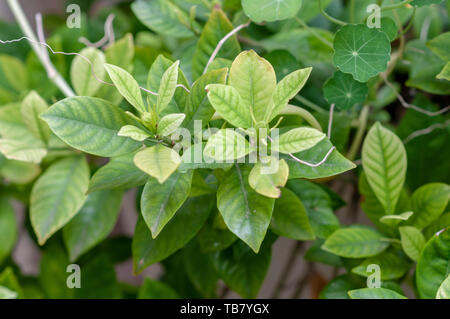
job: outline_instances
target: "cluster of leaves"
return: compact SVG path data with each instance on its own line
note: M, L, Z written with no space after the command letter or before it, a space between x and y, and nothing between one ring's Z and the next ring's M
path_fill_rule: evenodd
M0 297L103 298L136 297L143 298L216 297L219 279L243 297L256 297L270 266L272 245L279 236L312 243L304 259L346 269L346 273L331 280L322 290L321 298L405 298L401 285L415 268L413 289L420 298L449 298L450 214L448 208L450 185L448 130L440 130L409 140L413 133L433 126L447 126L448 115L428 116L414 109L404 111L394 103L398 94L410 87L425 92L415 96L414 104L432 113L438 108L429 100L449 93L449 42L448 21L440 16L444 5L432 0L392 1L208 0L135 0L129 10L108 9L77 31L57 28L47 42L59 51L80 52L75 58L52 56L52 61L77 94L64 98L47 77L35 54L24 47L0 54L0 209ZM27 209L25 227L42 250L41 270L38 278L22 276L11 256L19 231L10 198L21 201ZM374 226L342 225L334 212L346 203L324 183L347 171L357 175L362 208ZM116 225L124 192L136 188L139 215L133 238L108 236ZM162 263L165 273L159 282L147 278L139 288L117 282L114 265L131 257L136 274L156 263ZM116 41L102 50L77 44L78 36L85 36L110 12L117 14ZM82 266L82 289L66 288L66 266L73 261ZM381 28L368 27L366 7L374 3L381 5ZM365 288L370 264L381 268L381 288ZM2 40L21 32L5 24ZM328 137L329 105L337 107ZM361 146L361 170L353 163ZM245 28L239 37L230 31L239 25ZM400 121L394 130L390 117ZM329 15L356 22L346 23ZM277 128L279 136L268 136ZM366 126L370 128L362 144Z

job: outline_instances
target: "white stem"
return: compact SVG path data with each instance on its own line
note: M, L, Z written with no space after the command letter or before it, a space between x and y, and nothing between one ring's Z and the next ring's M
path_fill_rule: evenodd
M204 69L203 74L207 73L208 68L215 58L226 41L232 36L237 33L242 29L248 26L251 22L249 21L248 23L242 24L238 26L232 30L221 39L210 57Z
M59 74L50 61L47 54L47 59L38 44L39 42L30 26L28 21L22 10L19 3L15 0L7 0L10 8L13 14L24 34L29 40L31 47L46 70L49 78L61 91L64 94L68 97L75 96L74 92L61 75Z
M327 134L328 139L331 139L332 124L333 120L333 115L335 104L332 104L330 108L329 115L328 129Z

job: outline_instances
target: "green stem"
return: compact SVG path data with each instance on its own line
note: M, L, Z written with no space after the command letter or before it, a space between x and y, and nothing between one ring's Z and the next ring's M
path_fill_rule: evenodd
M323 15L330 21L336 24L338 24L342 26L345 26L347 23L338 19L335 18L331 16L327 13L325 11L322 6L321 1L322 0L318 0L319 9L322 14Z
M366 130L369 115L370 107L367 105L365 105L360 113L359 122L358 128L354 139L347 155L348 160L354 160L358 151L360 148L364 134Z
M316 31L312 28L309 27L304 21L297 17L295 17L296 21L304 28L320 41L326 45L331 48L333 48L333 46L331 42L324 38Z
M307 121L312 127L322 132L323 131L319 123L316 119L310 112L305 109L298 106L288 104L283 110L280 114L281 115L297 115L301 117Z
M401 8L408 4L412 2L414 0L404 0L402 2L386 6L381 8L381 11L387 11Z

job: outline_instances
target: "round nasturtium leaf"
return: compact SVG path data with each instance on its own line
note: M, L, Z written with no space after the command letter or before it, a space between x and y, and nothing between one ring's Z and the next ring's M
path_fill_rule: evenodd
M252 21L257 22L269 22L287 19L291 18L295 16L299 10L302 4L302 0L243 0L242 3L243 9L245 13Z
M363 103L368 95L368 89L367 84L355 81L351 75L347 74L337 71L325 84L323 89L325 97L330 104L335 104L338 109L344 110L349 109L358 103Z
M333 62L342 72L352 74L355 80L362 82L366 82L372 77L386 70L387 64L390 59L391 48L389 38L385 33L374 28L372 29L362 24L357 25L347 25L341 28L336 34L333 45L335 52L333 58Z
M396 39L398 32L397 23L396 25L395 21L388 17L384 17L380 19L381 27L381 31L385 33L388 37L390 41L392 41Z

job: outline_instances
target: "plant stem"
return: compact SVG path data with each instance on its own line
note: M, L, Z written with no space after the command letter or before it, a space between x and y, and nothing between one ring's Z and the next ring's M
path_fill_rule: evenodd
M27 37L32 48L46 70L49 78L60 90L66 97L75 96L74 92L64 79L55 68L50 61L50 59L46 59L46 55L45 55L43 50L47 50L39 47L39 42L30 26L28 21L20 5L17 0L8 0L8 4L10 9L18 23L25 36Z
M300 95L297 95L295 98L295 99L303 104L308 107L319 113L325 113L326 111L322 108L316 104Z
M367 123L369 115L370 107L367 105L365 105L360 113L359 122L358 128L356 134L346 158L353 161L360 147L367 125Z
M331 16L327 13L325 11L322 6L321 1L322 0L318 0L319 9L322 14L323 15L330 21L334 23L339 25L344 26L347 24L346 22L342 21Z

